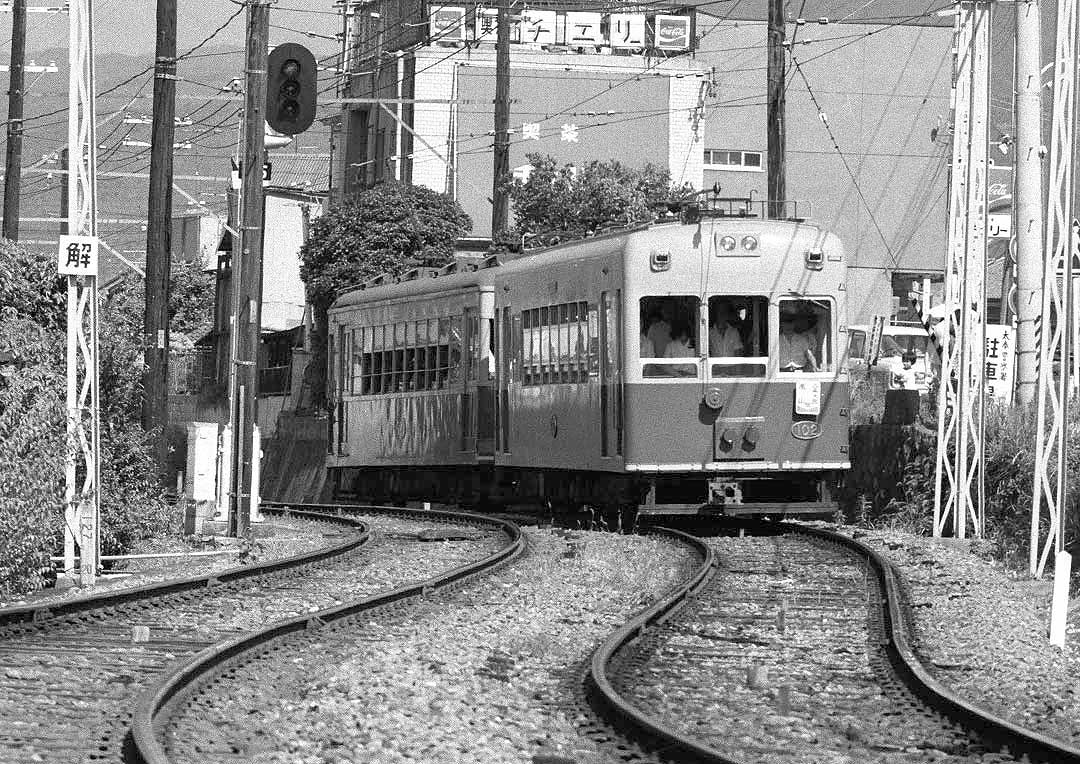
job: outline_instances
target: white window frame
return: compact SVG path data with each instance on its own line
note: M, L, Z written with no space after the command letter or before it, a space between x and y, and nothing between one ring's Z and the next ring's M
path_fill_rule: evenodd
M703 166L704 170L723 171L748 172L764 172L764 152L758 151L727 149L704 149L709 152L711 161L711 152L725 152L729 154L738 153L740 160L740 164L714 164L710 162L705 162ZM749 166L745 164L745 159L747 155L756 155L759 160L758 166Z

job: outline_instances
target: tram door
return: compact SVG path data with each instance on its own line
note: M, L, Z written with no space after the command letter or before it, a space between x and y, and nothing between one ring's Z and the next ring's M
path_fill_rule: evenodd
M602 292L600 299L600 318L599 322L601 437L601 456L621 455L623 451L622 388L621 359L621 289L614 292Z
M336 379L333 385L335 390L336 404L337 449L339 455L345 452L347 434L346 411L345 401L346 383L350 360L350 346L348 341L349 337L345 327L339 327L337 360Z
M495 327L496 377L495 421L496 427L496 451L501 454L510 452L509 435L509 389L513 352L512 311L509 305L496 311Z

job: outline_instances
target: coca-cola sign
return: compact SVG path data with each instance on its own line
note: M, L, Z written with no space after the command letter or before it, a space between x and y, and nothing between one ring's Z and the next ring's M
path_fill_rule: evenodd
M653 47L660 50L684 51L691 48L691 18L687 16L659 15L654 16L654 24Z

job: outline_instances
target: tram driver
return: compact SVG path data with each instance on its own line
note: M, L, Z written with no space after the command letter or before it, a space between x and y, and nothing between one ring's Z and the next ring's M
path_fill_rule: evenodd
M781 312L780 317L779 354L780 370L784 372L805 371L818 371L818 361L815 353L816 337L812 327L817 318L810 313L801 312Z

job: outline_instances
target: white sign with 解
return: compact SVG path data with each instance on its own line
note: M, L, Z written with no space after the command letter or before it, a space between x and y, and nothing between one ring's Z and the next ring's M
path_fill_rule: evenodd
M986 336L986 344L984 358L984 369L985 387L987 394L1002 401L1007 405L1011 402L1013 383L1013 369L1015 354L1014 329L1008 325L987 324L985 328Z
M98 276L98 239L94 236L61 235L59 239L58 260L58 273L62 275L83 276Z

